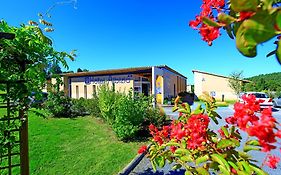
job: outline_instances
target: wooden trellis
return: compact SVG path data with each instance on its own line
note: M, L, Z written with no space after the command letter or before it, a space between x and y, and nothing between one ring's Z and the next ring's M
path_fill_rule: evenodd
M0 126L4 127L0 130L6 141L4 145L0 145L4 151L0 156L0 175L5 174L11 175L20 173L22 175L29 175L28 145L28 118L25 112L26 109L22 106L19 105L25 100L23 99L12 100L11 95L12 97L11 89L18 87L22 88L22 92L26 91L25 80L8 81L10 80L0 80L0 86L5 87L5 91L1 94L0 107ZM6 33L0 32L0 39L14 39L15 35L10 33ZM22 72L26 71L25 70L25 63L19 63Z
M0 174L7 174L11 175L14 174L13 172L21 173L23 175L29 175L28 147L28 119L23 110L17 108L16 102L10 100L9 95L10 89L14 84L18 83L22 84L24 82L20 81L11 82L5 81L0 81L0 84L6 86L6 93L2 95L5 96L6 101L0 105L3 115L0 116L0 126L5 126L5 130L2 132L8 141L5 145L5 149L4 153L0 157ZM12 171L17 168L19 170ZM4 113L3 108L6 109Z

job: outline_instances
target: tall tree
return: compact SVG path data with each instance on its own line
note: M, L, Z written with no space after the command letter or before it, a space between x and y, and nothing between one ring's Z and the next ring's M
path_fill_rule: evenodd
M243 90L243 82L241 81L243 78L243 71L233 71L229 76L229 87L231 87L237 96L240 92L244 91Z

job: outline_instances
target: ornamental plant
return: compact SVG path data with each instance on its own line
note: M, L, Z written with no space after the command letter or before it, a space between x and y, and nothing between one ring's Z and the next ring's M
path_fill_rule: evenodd
M229 37L236 40L236 46L240 53L248 57L255 57L257 54L257 45L276 37L275 45L276 43L276 49L269 53L267 56L275 55L279 63L281 64L281 7L281 0L228 0L226 3L225 0L203 0L203 3L201 7L202 11L196 16L195 20L190 21L189 26L199 31L200 35L202 36L202 40L206 41L210 45L212 45L212 41L220 36L220 30L224 29L227 33Z
M205 105L204 109L200 104L193 112L187 103L175 104L174 111L179 111L179 118L172 121L170 125L164 126L160 128L150 125L149 127L152 138L151 146L148 148L144 146L140 148L139 153L146 153L151 162L153 169L156 170L156 167L163 167L167 163L173 163L173 169L177 169L181 168L186 170L185 175L199 174L206 175L212 172L228 175L237 174L241 175L250 174L264 175L268 174L262 169L265 165L271 168L276 168L280 158L272 154L272 150L279 149L277 145L277 141L281 136L281 131L278 127L279 125L273 115L270 107L261 111L260 105L253 95L247 96L243 96L244 103L237 102L234 106L234 115L225 119L227 125L221 126L219 130L214 130L210 124L212 122L218 125L221 118L217 112L215 112L216 107L215 103L215 99L206 94L201 99ZM261 165L258 164L254 157L249 154L254 151L263 152L265 157ZM248 138L241 138L246 135Z

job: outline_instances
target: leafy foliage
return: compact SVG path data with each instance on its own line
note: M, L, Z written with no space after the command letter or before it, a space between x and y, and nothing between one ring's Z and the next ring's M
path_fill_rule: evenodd
M73 105L70 97L66 96L65 96L63 91L58 91L60 92L51 92L49 93L47 101L45 101L45 108L50 112L53 117L59 117L57 118L64 117L72 117L73 115L72 107Z
M228 124L220 127L218 131L213 130L209 125L211 119L218 125L217 118L221 118L214 110L216 109L215 100L207 94L199 98L205 102L205 109L200 104L193 112L187 103L176 103L174 110L180 112L178 120L174 120L171 124L164 126L160 128L153 125L148 126L153 137L151 147L141 147L138 153L146 153L151 162L154 171L158 167L163 168L167 162L175 164L173 169L177 169L182 168L186 170L185 174L208 174L211 172L228 175L235 174L268 174L261 169L265 165L275 169L280 158L271 155L271 150L278 149L277 138L281 138L281 131L275 118L273 118L271 109L265 109L261 114L257 116L256 112L261 109L254 96L245 97L246 104L237 103L233 106L235 111L234 115L225 119ZM247 153L251 151L261 151L267 154L260 168L257 164L257 161ZM241 145L242 139L241 130L249 135L248 136L243 146Z
M264 91L269 90L267 91L272 91L276 92L276 95L281 92L281 72L275 72L277 73L264 74L260 74L262 75L254 76L246 79L251 81L251 83L247 83L245 86L245 91Z
M99 98L98 104L101 112L101 115L107 123L111 124L115 121L115 117L114 112L116 108L116 102L121 96L121 94L119 93L115 93L114 87L109 87L108 84L105 84L101 86L100 87L98 96Z
M219 28L223 28L231 39L235 39L238 51L245 56L250 57L255 57L257 54L257 46L276 37L274 44L277 44L276 49L269 53L267 56L275 55L279 63L281 64L280 43L281 27L281 8L280 10L281 0L230 0L226 1L218 0L203 0L202 11L199 16L198 14L195 20L191 21L189 25L200 32L203 40L212 46L212 41L220 36Z
M114 85L111 89L107 84L101 86L99 91L98 98L98 103L102 118L111 125L118 138L125 141L135 138L139 136L144 136L141 134L145 134L144 130L148 125L152 123L158 126L162 125L165 120L165 116L160 113L159 109L152 109L152 103L151 97L147 97L142 95L133 95L131 91L128 95L120 93L114 91Z
M230 88L233 89L233 90L237 96L240 92L244 91L243 90L243 85L241 81L243 78L243 71L239 72L234 71L234 72L231 73L229 77L230 77L228 81Z
M23 24L18 27L9 26L8 23L1 19L0 24L0 32L15 34L15 38L11 40L4 39L0 39L0 80L13 81L24 80L24 83L14 84L11 86L4 98L5 103L8 99L13 102L16 102L17 106L12 108L10 115L17 118L19 109L25 114L29 107L28 95L32 92L41 92L45 84L48 74L47 67L52 63L61 64L67 68L67 64L65 58L67 57L73 60L74 56L65 52L61 52L57 51L53 48L51 39L45 36L44 33L38 25L34 24L27 25ZM18 127L20 127L21 123L15 123L16 126L11 125L1 126L0 133L0 154L2 154L7 144L13 145L14 139L6 134L8 130ZM7 87L3 86L0 86L0 90L5 91ZM5 118L5 115L1 115L0 118ZM4 121L1 125L5 125ZM48 69L52 72L54 70Z

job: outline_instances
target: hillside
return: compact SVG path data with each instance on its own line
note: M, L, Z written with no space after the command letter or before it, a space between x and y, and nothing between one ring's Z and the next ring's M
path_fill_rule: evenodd
M273 73L267 74L262 74L260 75L247 78L244 79L246 79L252 81L252 83L248 83L245 87L245 90L248 91L262 91L266 90L278 92L281 92L281 72L277 72Z

